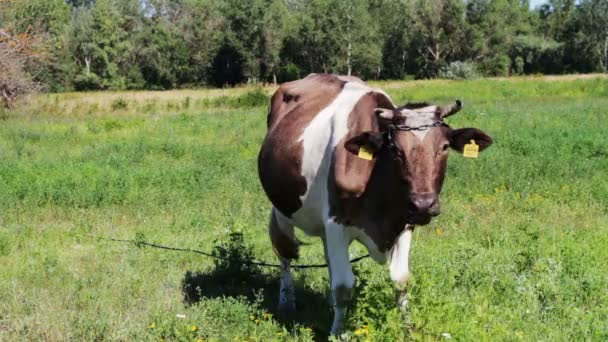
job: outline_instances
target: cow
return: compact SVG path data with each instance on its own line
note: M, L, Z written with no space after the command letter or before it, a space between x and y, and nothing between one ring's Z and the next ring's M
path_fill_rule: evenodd
M407 302L405 289L409 278L409 254L414 226L428 224L440 211L439 196L445 176L449 148L462 153L465 144L473 140L481 152L492 144L492 138L476 128L451 129L443 119L461 110L462 102L458 100L452 105L445 107L423 103L409 103L398 108L384 91L372 88L356 77L322 74L312 74L302 79L282 84L272 97L267 118L268 131L258 156L258 168L261 185L272 204L269 227L270 240L281 267L279 311L295 311L295 293L289 263L298 257L298 242L293 234L295 225L308 235L320 237L323 242L325 257L328 264L334 313L331 334L337 334L343 328L347 307L351 299L355 280L347 249L354 239L363 244L376 262L383 264L388 261L391 278L402 291L399 302L404 307Z

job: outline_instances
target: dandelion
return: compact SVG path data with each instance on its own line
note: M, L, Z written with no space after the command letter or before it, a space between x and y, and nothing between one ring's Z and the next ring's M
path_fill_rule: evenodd
M255 316L253 315L249 315L249 319L253 321L254 319L255 321Z
M148 328L151 329L155 329L156 325L153 321L152 323L149 324Z
M356 337L357 336L364 335L368 335L369 333L369 329L368 331L367 325L365 325L360 328L357 328L354 333Z
M193 333L194 332L198 330L198 327L196 325L192 325L190 329Z

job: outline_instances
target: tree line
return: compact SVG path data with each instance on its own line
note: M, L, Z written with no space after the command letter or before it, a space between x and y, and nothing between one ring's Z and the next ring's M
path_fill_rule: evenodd
M9 70L21 70L21 76L51 91L108 89L153 89L277 82L295 79L315 71L358 75L365 79L392 79L441 77L462 78L539 73L545 74L603 72L608 71L608 0L551 0L532 10L526 0L101 0L0 0L0 87Z

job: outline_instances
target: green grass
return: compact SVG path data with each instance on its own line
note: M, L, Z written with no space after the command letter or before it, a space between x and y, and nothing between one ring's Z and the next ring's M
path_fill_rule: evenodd
M270 205L258 184L256 158L265 130L267 104L263 90L229 90L39 95L15 110L0 112L0 340L197 340L325 340L331 320L326 269L296 271L298 313L293 317L280 317L275 310L279 278L274 269L250 269L233 272L200 255L146 248L87 237L98 236L141 240L208 251L227 246L227 252L252 253L258 259L275 262L266 231ZM358 276L357 296L347 324L353 340L440 340L445 332L456 340L518 340L535 341L608 340L608 78L598 79L531 79L381 83L396 102L428 100L444 104L458 97L466 102L464 110L448 120L453 127L478 127L491 134L496 143L476 161L452 154L442 200L442 214L428 226L416 229L411 258L410 311L405 317L395 307L395 294L386 268L366 259L355 268ZM316 239L301 237L310 244L303 247L300 263L323 263L322 248ZM351 248L352 257L364 252L356 243Z

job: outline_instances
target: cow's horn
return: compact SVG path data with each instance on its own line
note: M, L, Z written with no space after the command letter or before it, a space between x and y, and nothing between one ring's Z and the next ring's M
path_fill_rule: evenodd
M441 118L445 118L452 115L456 113L462 109L463 104L461 100L456 100L455 103L449 106L441 108Z

